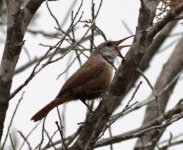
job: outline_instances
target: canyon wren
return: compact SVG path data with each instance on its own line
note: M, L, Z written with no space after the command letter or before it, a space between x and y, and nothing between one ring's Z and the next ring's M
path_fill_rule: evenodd
M34 115L31 119L31 120L36 121L40 120L46 116L51 110L59 105L72 100L76 100L79 99L86 105L85 99L89 100L97 98L101 96L108 87L110 84L112 77L113 64L114 60L119 54L119 50L120 50L124 47L130 46L131 45L127 45L119 46L120 43L133 36L128 37L118 41L106 41L101 44L98 46L96 48L91 54L91 55L87 61L67 80L54 100L53 100Z

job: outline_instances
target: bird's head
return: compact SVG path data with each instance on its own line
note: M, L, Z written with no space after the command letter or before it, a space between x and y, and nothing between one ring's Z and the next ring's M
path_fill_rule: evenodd
M127 37L123 39L116 41L106 41L102 43L98 46L97 45L95 53L99 53L97 54L101 55L110 61L113 61L119 54L119 52L122 48L132 46L130 45L120 45L122 46L118 45L129 38L133 37L134 36L130 36L128 37Z

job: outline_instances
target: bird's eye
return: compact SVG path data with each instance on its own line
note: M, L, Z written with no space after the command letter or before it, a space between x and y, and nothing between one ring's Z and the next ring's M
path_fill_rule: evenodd
M105 44L109 47L112 47L112 42L108 42Z

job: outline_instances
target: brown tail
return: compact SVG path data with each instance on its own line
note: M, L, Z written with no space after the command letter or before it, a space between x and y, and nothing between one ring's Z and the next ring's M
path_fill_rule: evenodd
M46 116L52 109L61 104L62 104L67 101L71 99L67 97L69 96L62 96L61 98L59 97L55 99L48 104L35 114L31 119L32 120L35 122L42 119L42 118L46 117Z

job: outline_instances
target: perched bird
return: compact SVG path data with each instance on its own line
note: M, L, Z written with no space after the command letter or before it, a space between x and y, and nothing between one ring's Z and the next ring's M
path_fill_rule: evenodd
M88 60L67 80L54 100L52 101L35 114L30 120L37 121L43 118L54 108L59 105L72 100L76 100L79 99L86 105L85 99L89 100L97 98L101 96L101 95L107 88L110 84L112 77L113 62L115 58L119 55L119 50L120 50L124 47L130 46L131 45L127 45L119 46L120 43L133 36L128 37L118 41L106 41L101 44L98 46L96 48L92 53Z

